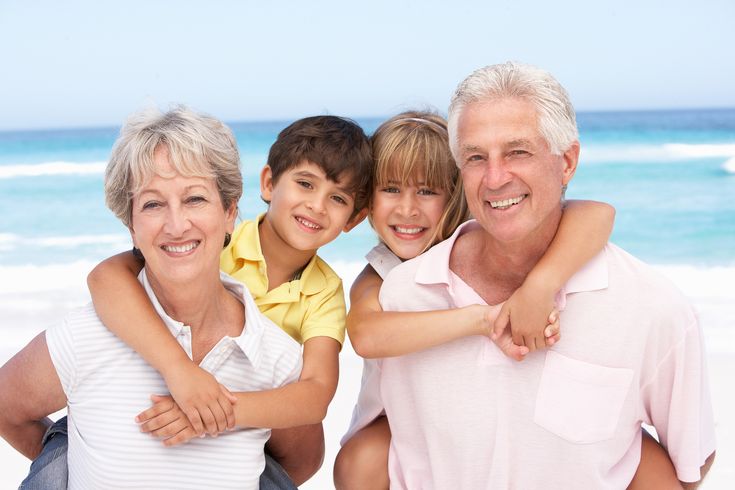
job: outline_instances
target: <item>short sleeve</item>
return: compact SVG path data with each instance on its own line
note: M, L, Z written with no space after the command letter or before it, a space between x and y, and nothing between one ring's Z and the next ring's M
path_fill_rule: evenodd
M76 353L74 347L73 334L71 326L71 318L68 316L59 323L49 328L45 334L50 357L55 368L65 394L68 400L72 400L77 380L77 370Z
M675 343L661 360L653 376L643 388L642 395L647 406L652 424L655 428L675 467L679 480L686 482L695 482L700 480L700 468L708 457L715 451L715 439L714 422L702 334L701 330L695 320L685 329L683 337Z
M301 327L301 334L303 343L313 337L324 336L332 338L343 344L345 336L346 308L341 280L334 278L324 289L309 297L308 313Z

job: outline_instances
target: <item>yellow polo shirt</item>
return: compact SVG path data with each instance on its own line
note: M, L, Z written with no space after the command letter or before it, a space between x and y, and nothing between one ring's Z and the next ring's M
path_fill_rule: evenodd
M322 259L315 255L309 262L303 271L300 279L290 281L268 291L267 267L260 245L258 226L264 215L260 215L256 220L250 220L240 223L234 231L230 245L223 250L221 257L221 269L247 286L261 312L278 325L295 340L302 344L311 337L324 336L332 338L343 344L345 333L346 310L341 279Z

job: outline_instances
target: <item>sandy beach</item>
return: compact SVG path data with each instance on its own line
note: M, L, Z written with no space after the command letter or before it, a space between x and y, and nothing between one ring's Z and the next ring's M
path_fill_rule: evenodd
M714 466L701 488L708 490L732 488L732 482L735 477L735 424L726 414L735 412L735 395L732 388L732 374L735 370L735 356L724 347L720 338L708 338L708 361L718 441L717 457ZM67 277L59 289L46 293L35 308L26 307L9 310L9 305L28 300L28 296L0 290L0 303L5 311L11 311L11 318L6 317L0 330L3 340L0 349L0 363L4 363L17 350L26 343L42 328L52 323L62 304L69 307L87 301L82 275L76 278ZM340 357L340 382L335 398L330 406L328 415L324 423L327 447L324 465L318 474L300 488L310 490L322 490L332 488L332 468L334 459L339 447L339 440L347 427L359 386L362 362L347 342ZM14 450L4 440L0 440L0 490L17 488L18 484L27 473L29 461ZM728 314L724 322L732 322L732 304L726 297L721 304L704 304L696 294L690 294L693 302L701 311L701 319L707 333L706 325L715 321L710 315ZM348 286L358 270L353 266L336 267ZM683 276L672 277L681 289L689 294ZM3 328L12 325L39 325L38 329ZM77 272L82 272L85 267L80 265Z

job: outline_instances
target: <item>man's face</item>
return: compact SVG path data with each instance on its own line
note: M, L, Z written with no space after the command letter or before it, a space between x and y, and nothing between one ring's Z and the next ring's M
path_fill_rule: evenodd
M561 214L562 186L569 182L576 168L579 146L576 142L563 155L553 155L539 131L536 111L530 102L515 97L476 102L464 108L458 120L457 135L459 152L458 159L464 183L465 193L470 211L486 231L498 242L511 243L545 236L551 228L555 229Z

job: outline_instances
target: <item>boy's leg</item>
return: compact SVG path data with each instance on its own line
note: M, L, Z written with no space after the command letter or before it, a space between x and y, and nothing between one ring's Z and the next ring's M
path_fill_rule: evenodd
M380 416L368 425L354 434L340 450L335 461L333 477L335 486L338 490L372 490L389 489L388 457L391 435L389 425L385 416Z
M270 438L266 445L266 466L260 480L260 486L261 490L282 489L293 490L314 475L321 466L325 449L322 423L312 425L272 430Z
M47 431L43 439L43 448L38 457L32 462L29 474L20 485L19 490L66 490L68 478L67 451L68 446L67 427L67 417L64 416L52 425Z

